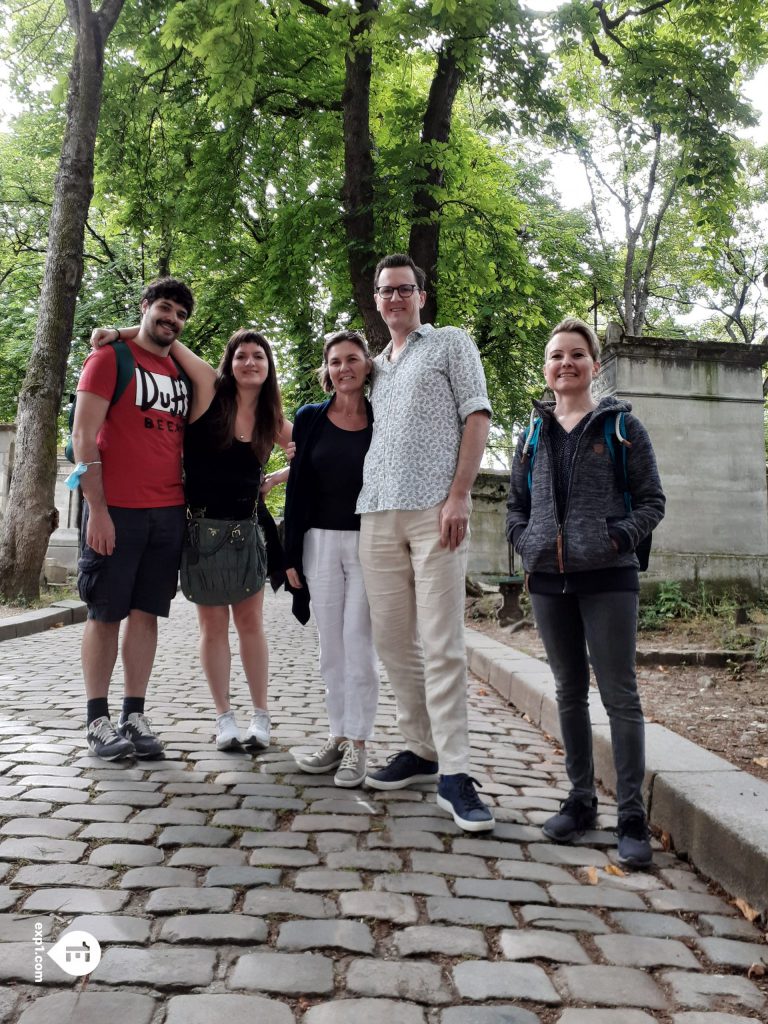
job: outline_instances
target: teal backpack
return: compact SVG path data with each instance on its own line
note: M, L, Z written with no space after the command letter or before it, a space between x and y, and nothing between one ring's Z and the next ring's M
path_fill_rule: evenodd
M115 351L117 370L115 385L109 406L115 405L125 391L133 376L135 367L135 361L129 346L125 340L116 340L110 343ZM72 436L77 397L76 393L71 398L68 414L68 436L64 450L65 457L72 463L76 462L73 449ZM187 392L191 395L191 383L189 377L183 370L176 359L171 357L178 372L187 387Z
M623 496L627 514L632 511L632 502L628 478L628 448L632 446L626 437L624 412L618 412L614 418L607 416L604 421L604 439L613 464L617 486ZM532 488L532 476L534 463L541 433L542 418L532 413L530 424L521 456L529 458L527 479L529 495ZM635 550L641 572L648 569L653 534L649 533L638 544ZM616 447L617 443L621 450L621 456L617 458Z

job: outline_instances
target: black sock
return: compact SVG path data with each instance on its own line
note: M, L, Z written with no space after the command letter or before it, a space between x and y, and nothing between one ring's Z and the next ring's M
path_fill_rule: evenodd
M145 698L131 697L123 697L122 717L125 718L134 713L143 714L145 706Z
M89 699L87 702L87 724L89 725L95 720L102 717L109 717L108 702L108 698L103 698Z

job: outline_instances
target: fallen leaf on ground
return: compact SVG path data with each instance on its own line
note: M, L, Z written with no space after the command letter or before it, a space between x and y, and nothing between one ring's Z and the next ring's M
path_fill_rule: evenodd
M626 877L626 873L622 869L617 866L612 864L609 864L604 867L604 870L607 874L618 877Z
M768 768L768 757L759 757L751 759L753 763L763 768Z
M487 690L481 688L477 690L477 694L480 696L487 696L488 692Z
M588 882L593 885L597 885L599 880L598 877L598 872L596 866L591 866L586 869L586 874Z
M747 976L749 979L754 978L763 978L766 974L766 966L761 963L753 963L749 968L747 972Z
M662 831L660 839L662 848L665 852L670 852L672 848L672 841L670 833L667 831Z
M748 921L753 922L759 917L759 912L755 909L742 898L738 898L731 901L731 904L737 908Z

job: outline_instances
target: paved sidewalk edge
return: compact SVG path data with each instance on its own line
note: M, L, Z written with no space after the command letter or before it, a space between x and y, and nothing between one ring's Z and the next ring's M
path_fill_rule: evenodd
M84 622L87 615L87 610L85 604L76 600L62 600L42 609L34 609L8 618L0 619L0 640L13 639L27 636L57 626L61 626Z
M743 898L761 913L768 913L768 784L662 726L646 724L646 792L650 823L670 835L676 852L687 855L694 865L733 895ZM466 641L469 669L547 733L561 740L553 677L547 664L471 628L466 629ZM593 744L596 776L607 789L616 793L608 720L597 693L590 690L590 709L593 725Z

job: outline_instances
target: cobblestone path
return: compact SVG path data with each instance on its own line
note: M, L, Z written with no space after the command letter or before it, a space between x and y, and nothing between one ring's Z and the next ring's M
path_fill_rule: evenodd
M475 682L470 688L474 772L495 808L498 826L487 838L466 837L436 805L430 787L384 794L334 788L332 776L299 774L288 751L307 750L325 735L325 717L317 675L314 630L294 623L285 598L269 596L266 607L271 653L272 750L260 757L218 753L213 744L213 713L197 659L194 609L179 598L164 625L148 705L149 717L168 745L166 761L111 766L84 754L83 694L79 668L80 627L72 626L0 645L0 1020L25 1024L219 1024L601 1024L721 1024L768 1020L765 982L748 979L747 968L766 954L760 934L680 860L659 850L653 872L611 875L615 839L609 831L590 832L575 848L544 843L538 827L565 795L562 758L539 731ZM85 987L42 956L42 983L35 983L35 934L47 949L70 926L88 931L102 943L102 960ZM384 686L373 760L397 746L393 699ZM246 724L245 683L237 676L233 704ZM616 807L603 798L600 823L611 827ZM113 711L117 715L122 680L115 677Z

